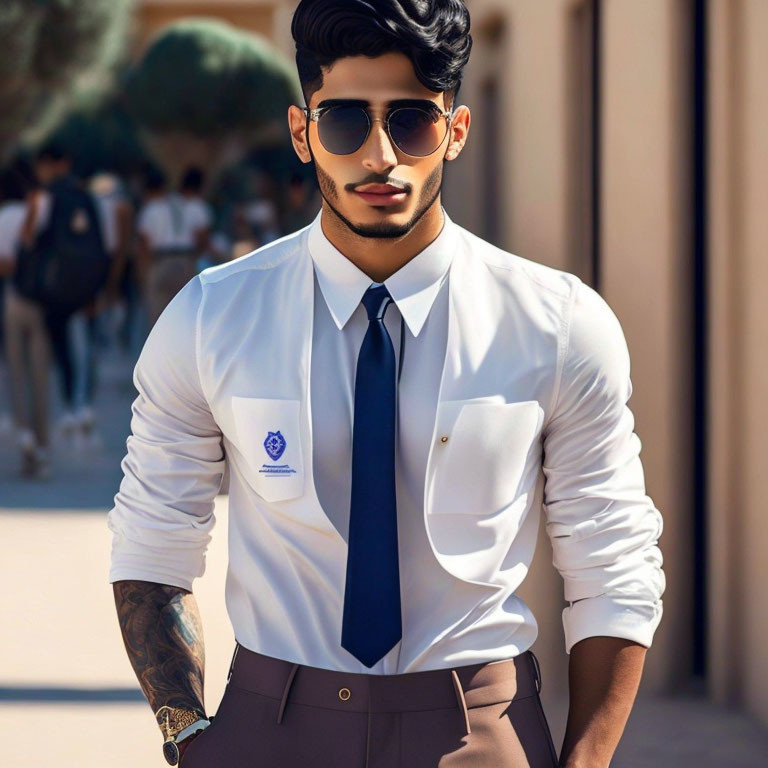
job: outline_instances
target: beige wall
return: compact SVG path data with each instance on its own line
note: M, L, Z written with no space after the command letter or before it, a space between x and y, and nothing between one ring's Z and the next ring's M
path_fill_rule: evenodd
M135 42L137 49L141 50L159 29L181 18L202 16L224 20L243 29L270 38L274 38L276 18L275 6L281 0L141 0L137 3L136 24L137 32Z
M662 690L680 681L687 671L681 662L691 644L690 539L691 512L690 377L688 365L690 305L687 188L689 181L684 169L689 131L683 107L686 97L686 3L661 0L603 2L602 36L601 211L601 291L622 322L632 357L633 396L630 402L642 444L648 491L664 515L665 527L660 544L666 563L665 613L647 660L642 690ZM491 71L502 79L499 110L501 144L495 149L501 181L499 243L519 255L591 278L591 239L590 72L591 4L563 0L469 1L476 45L459 100L474 109L471 139L461 159L449 171L445 205L459 222L483 235L483 205L492 204L483 193L485 141L482 83ZM567 666L561 621L562 583L551 563L551 549L542 528L536 560L523 591L539 620L540 634L535 647L550 680L557 680L562 688L549 694L564 696Z
M711 403L710 486L712 532L709 557L710 584L709 607L712 617L710 637L711 691L717 700L740 705L768 724L768 658L765 652L765 638L768 631L768 600L764 594L768 578L768 519L764 500L768 496L767 447L765 436L768 413L765 395L768 390L768 235L768 90L765 83L768 70L768 4L761 0L711 0L710 13L712 77L710 87L711 110L709 216L711 331L710 360Z

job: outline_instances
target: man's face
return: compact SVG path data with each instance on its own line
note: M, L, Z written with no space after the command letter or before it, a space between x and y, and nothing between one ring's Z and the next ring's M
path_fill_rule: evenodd
M394 145L387 132L385 122L388 102L405 99L430 100L442 111L447 109L443 94L431 91L419 82L409 59L402 53L389 53L375 58L360 56L343 58L334 63L330 70L324 70L323 86L311 96L309 107L313 109L330 99L351 99L369 101L368 112L373 122L365 144L353 154L339 155L327 151L320 141L317 122L309 121L307 138L309 154L314 161L320 190L325 203L351 231L360 236L375 238L397 238L405 236L432 206L438 204L443 177L443 164L452 138L444 117L439 119L439 129L446 137L434 153L425 157L408 156ZM370 184L393 185L402 191L394 200L378 196L359 194L356 189ZM299 118L306 120L301 112L292 115L292 131L295 139Z
M44 156L35 163L35 174L39 183L43 186L47 186L57 179L69 172L70 164L68 160L54 160Z

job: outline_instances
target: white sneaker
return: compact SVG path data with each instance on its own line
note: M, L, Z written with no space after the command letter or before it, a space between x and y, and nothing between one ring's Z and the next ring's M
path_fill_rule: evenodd
M35 453L37 448L36 438L31 430L22 427L17 434L17 441L21 454L21 467L20 471L22 476L27 477L34 475L36 467Z
M63 413L58 422L58 431L64 436L68 437L72 435L78 425L78 421L74 412L68 410Z
M80 430L86 435L90 435L94 428L95 424L95 415L91 406L82 406L77 412L75 417Z
M17 438L18 445L24 455L32 454L37 444L34 433L28 428L18 429Z

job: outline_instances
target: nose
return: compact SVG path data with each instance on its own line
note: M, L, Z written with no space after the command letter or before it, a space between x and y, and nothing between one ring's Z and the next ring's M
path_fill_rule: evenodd
M397 156L393 145L387 132L385 120L378 118L372 120L371 131L365 143L361 149L364 153L363 164L367 169L378 172L382 172L398 164Z

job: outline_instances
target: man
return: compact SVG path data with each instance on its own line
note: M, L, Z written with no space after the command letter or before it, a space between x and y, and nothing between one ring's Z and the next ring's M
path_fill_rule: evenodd
M301 0L292 23L307 111L292 105L288 117L294 148L303 162L315 162L323 207L311 226L236 261L208 270L184 287L151 334L135 372L138 394L123 483L109 518L114 540L111 579L128 654L165 737L169 762L181 751L183 768L258 766L489 768L607 766L623 731L662 609L661 516L644 492L638 442L627 402L631 392L626 341L609 305L574 276L502 251L453 223L439 202L444 164L457 159L469 136L470 112L455 99L471 46L468 12L459 0ZM528 570L538 530L542 468L546 525L565 586L564 628L570 660L571 708L559 761L539 698L541 680L531 647L537 636L536 620L516 591ZM226 465L230 470L228 607L238 641L226 692L211 726L203 708L203 646L191 582L204 570L204 550L214 523L212 507Z
M49 294L39 299L44 308L45 321L54 358L60 373L60 388L64 411L58 425L61 432L71 438L81 429L88 433L94 424L91 404L95 372L95 362L83 329L87 328L94 302L98 300L104 282L99 276L107 277L108 262L95 203L74 172L70 152L54 138L39 149L35 159L35 175L41 187L29 200L22 232L21 242L25 250L46 249L56 251L56 262L38 270L34 267L25 271L24 283L33 272L39 272L34 282L44 284L54 278ZM86 300L73 305L71 301L73 285L77 294L87 290ZM72 261L73 250L86 259ZM23 255L17 269L23 269ZM81 344L74 343L79 336ZM39 275L45 273L44 281Z
M144 286L150 326L153 326L169 302L197 271L197 261L201 252L209 247L209 239L212 216L209 207L200 195L204 180L202 172L197 169L188 169L182 180L180 194L168 193L165 176L157 169L148 169L145 185L147 199L138 216L138 263L140 280Z
M49 413L50 408L49 375L51 353L43 308L39 304L24 297L15 290L12 279L15 269L22 228L27 215L28 199L33 196L34 185L31 168L22 159L18 159L0 175L0 278L6 278L4 288L4 338L8 372L9 393L17 439L21 455L21 475L43 479L50 474Z

